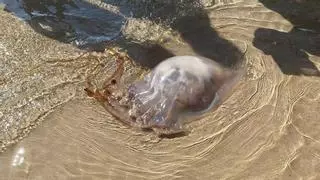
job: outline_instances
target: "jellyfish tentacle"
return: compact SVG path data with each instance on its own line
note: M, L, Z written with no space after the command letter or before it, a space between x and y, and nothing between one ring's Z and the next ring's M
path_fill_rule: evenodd
M179 116L179 112L180 106L178 100L178 95L175 95L175 97L169 100L167 99L165 100L167 101L162 103L167 105L157 113L159 117L157 118L161 118L162 119L156 121L157 117L153 118L151 124L150 124L152 128L158 135L173 134L180 133L186 130L181 127L181 126L180 122L178 120Z
M124 111L122 107L118 106L117 107L115 103L111 103L112 97L109 97L102 93L97 90L94 91L89 88L84 89L87 93L89 97L92 97L96 99L107 111L108 112L113 116L124 124L127 125L132 125L130 121L130 117L129 114Z
M110 89L111 86L117 86L120 81L124 71L124 65L125 59L119 55L117 55L117 59L116 60L117 66L116 70L111 76L106 79L104 83L104 87L102 88L106 89Z
M109 101L106 101L104 104L105 109L118 120L124 124L127 125L131 126L133 125L131 119L131 118L128 113L128 112L123 111L123 107L118 106L118 107L113 106Z
M181 129L181 128L180 124L178 120L179 116L179 111L178 113L180 105L178 101L178 95L176 95L173 100L172 104L170 106L172 107L169 107L169 111L167 113L166 117L165 117L168 122L169 122L168 126L170 127L170 126L175 128L176 130Z

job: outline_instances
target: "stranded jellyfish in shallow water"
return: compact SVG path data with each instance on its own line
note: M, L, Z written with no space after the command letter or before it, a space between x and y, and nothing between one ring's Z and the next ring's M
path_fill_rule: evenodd
M119 63L117 71L109 81L102 91L99 91L86 88L88 95L95 98L102 103L105 108L115 117L128 125L144 129L151 129L160 135L184 132L183 124L189 119L193 119L209 111L212 111L218 107L227 96L239 78L239 74L222 67L212 60L204 57L196 56L177 56L166 59L159 64L141 80L136 81L127 88L121 88L118 83L115 77L120 77L119 73L123 70L123 63Z

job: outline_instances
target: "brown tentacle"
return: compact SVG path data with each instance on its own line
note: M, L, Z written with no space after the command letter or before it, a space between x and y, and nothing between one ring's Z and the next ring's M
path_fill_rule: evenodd
M87 82L87 88L84 89L89 97L92 97L96 99L109 113L124 124L127 125L132 125L130 115L129 117L128 109L123 106L121 106L118 100L113 95L113 94L119 87L118 88L119 83L124 71L124 65L125 59L121 56L120 56L118 52L112 51L110 49L110 53L118 55L117 56L117 68L113 74L108 78L105 80L104 85L102 89L102 91L96 90L92 90L93 85L88 81Z
M128 113L117 110L117 108L113 106L112 105L110 102L110 97L106 96L103 94L96 90L94 91L87 88L83 89L86 91L88 96L91 97L95 98L109 113L121 122L126 125L132 126L131 122L130 121L130 117Z
M106 89L109 89L110 86L114 86L118 83L119 83L124 71L124 65L125 59L119 55L117 55L117 60L116 58L117 64L117 68L115 72L108 78L106 79L104 83L104 87L102 88ZM119 54L117 52L113 52L111 53L115 53Z
M105 109L113 116L118 120L123 123L123 124L128 126L132 126L132 122L130 121L131 119L128 113L129 112L124 112L120 110L121 108L122 107L118 107L119 109L115 108L117 107L112 106L110 102L109 101L108 99L107 101L106 101L102 104Z

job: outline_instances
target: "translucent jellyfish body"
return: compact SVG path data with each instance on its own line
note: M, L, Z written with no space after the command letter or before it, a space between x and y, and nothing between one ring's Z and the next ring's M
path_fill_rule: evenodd
M198 56L174 56L163 61L159 64L143 79L133 83L128 88L123 91L124 97L115 96L112 92L108 91L111 95L107 96L102 93L96 92L96 99L105 99L103 104L106 109L123 122L135 127L152 129L159 134L171 134L185 131L183 126L187 119L197 119L196 117L204 114L209 111L212 111L218 107L226 97L239 78L239 74L222 67L217 63L210 59Z

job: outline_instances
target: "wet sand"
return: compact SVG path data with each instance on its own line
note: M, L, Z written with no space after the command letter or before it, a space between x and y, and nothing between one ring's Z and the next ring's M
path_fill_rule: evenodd
M36 32L27 24L22 22L12 15L0 11L1 24L0 29L0 92L1 98L0 113L0 143L3 151L0 155L0 179L184 179L320 179L320 84L319 71L320 67L319 46L319 33L294 30L292 24L297 23L286 16L278 9L253 0L240 2L221 2L212 7L207 7L207 17L213 30L193 29L205 35L212 35L211 39L206 36L191 36L195 33L182 32L186 25L172 27L173 33L162 33L161 47L155 46L144 51L136 51L140 46L127 45L130 55L143 65L150 67L155 65L145 59L164 57L173 54L177 55L196 54L204 55L227 64L238 59L245 52L241 66L245 65L247 73L239 83L231 96L215 111L209 113L206 117L188 124L187 128L191 131L187 136L160 139L153 133L125 127L111 116L96 102L86 96L83 90L86 78L102 69L96 79L101 80L115 69L115 62L111 55L107 53L105 58L92 55L77 58L82 50L44 36ZM128 63L124 77L128 84L143 74L143 70ZM209 22L203 18L204 23L203 27L207 28ZM170 36L181 33L179 38ZM128 27L127 32L130 33L132 27Z

